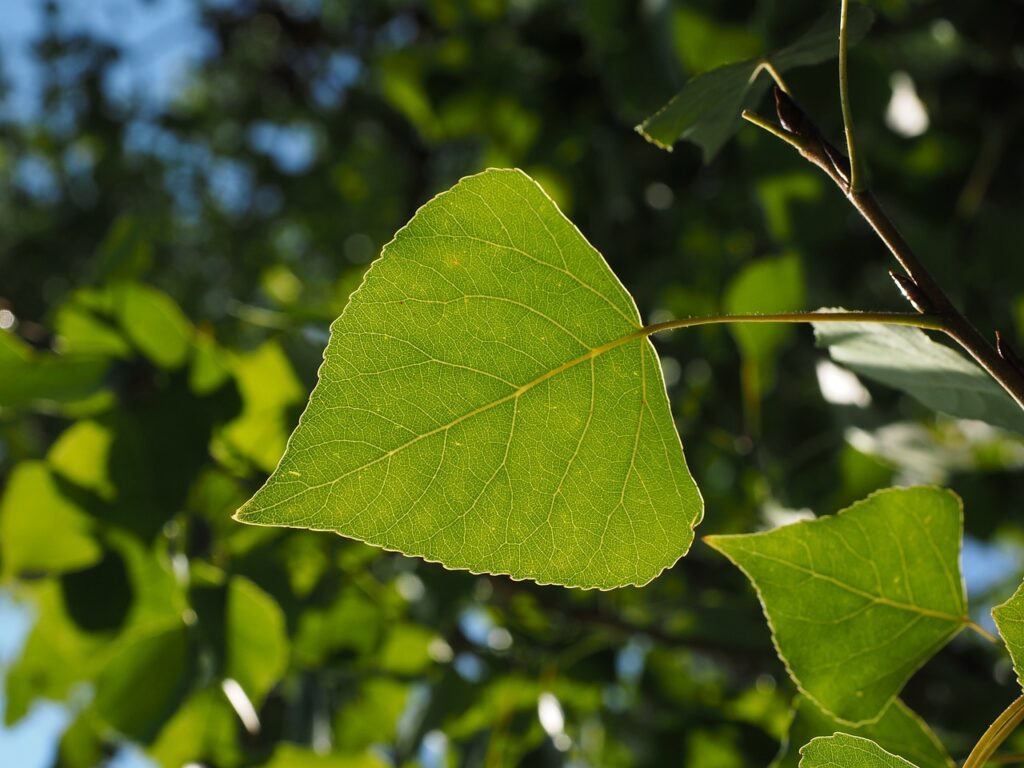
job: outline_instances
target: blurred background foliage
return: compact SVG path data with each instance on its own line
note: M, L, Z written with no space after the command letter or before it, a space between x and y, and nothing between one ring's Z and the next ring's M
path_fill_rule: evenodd
M240 526L229 517L274 467L314 380L329 326L383 244L432 195L485 166L519 166L538 179L612 265L650 321L721 311L767 311L830 306L901 309L884 250L821 175L773 138L745 125L709 167L688 143L667 154L644 141L632 127L670 98L691 75L789 43L825 10L822 0L95 0L5 0L0 25L33 18L27 53L0 35L0 483L0 562L6 728L18 728L49 700L64 714L48 754L57 765L363 766L766 766L786 734L795 690L774 655L755 597L738 572L698 542L687 558L647 588L585 593L449 571L328 535ZM658 338L677 422L708 509L701 533L750 531L807 514L828 514L881 486L920 481L947 483L966 500L966 581L980 621L1021 575L1022 440L979 424L938 418L890 391L861 384L826 362L806 329L707 327ZM1024 9L1019 3L874 0L875 26L851 56L857 124L876 190L940 280L982 328L1024 333L1024 259L1018 258L1024 175ZM1013 695L1013 672L997 648L963 635L912 679L904 698L960 757ZM834 62L789 73L790 86L833 139L841 135ZM182 44L194 53L169 86L151 64ZM130 24L156 15L165 20L129 42ZM85 5L107 25L79 25Z

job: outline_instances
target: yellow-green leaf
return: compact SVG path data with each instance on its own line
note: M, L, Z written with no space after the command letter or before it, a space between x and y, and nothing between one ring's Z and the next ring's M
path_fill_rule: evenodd
M1009 599L992 610L992 614L999 632L1009 652L1019 684L1024 688L1024 585L1023 583Z
M671 415L657 355L642 331L637 306L603 260L537 184L519 170L492 170L465 179L424 206L388 246L333 327L317 387L281 462L269 481L236 515L243 522L327 530L458 568L588 588L646 584L688 550L703 504L688 470Z
M899 699L894 700L876 722L859 727L841 723L820 710L813 702L803 696L798 696L795 702L793 714L786 741L771 768L797 768L799 761L799 748L816 737L828 736L840 731L872 740L889 752L913 762L921 768L953 768L953 763L945 749L925 723Z
M760 599L780 656L800 690L833 717L856 725L878 719L912 674L969 621L959 563L963 507L954 493L929 486L879 491L835 515L755 534L711 537L706 541L736 564L751 579Z
M800 750L802 758L798 768L916 768L913 764L888 752L872 741L868 739L843 733L838 733L832 736L815 738Z

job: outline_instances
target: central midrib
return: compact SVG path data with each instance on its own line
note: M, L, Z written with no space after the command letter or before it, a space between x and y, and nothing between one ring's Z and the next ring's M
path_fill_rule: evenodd
M969 623L969 618L965 616L958 616L944 612L904 603L854 587L835 578L818 572L790 561L746 549L747 554L781 564L829 583L839 588L869 600L874 603L922 615L928 617L940 619L961 625Z

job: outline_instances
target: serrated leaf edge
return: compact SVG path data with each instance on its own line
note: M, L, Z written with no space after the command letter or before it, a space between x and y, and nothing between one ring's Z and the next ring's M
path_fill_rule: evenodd
M755 533L749 534L713 535L702 537L704 542L726 558L743 573L754 589L770 632L771 641L776 653L799 692L811 701L821 710L842 724L858 727L877 723L894 700L899 700L899 695L908 680L943 647L969 625L969 616L962 617L962 623L943 639L940 644L915 667L909 670L898 691L886 700L879 712L875 717L858 721L845 718L834 712L806 690L802 682L793 670L787 657L782 651L777 639L774 623L768 614L762 591L749 572L727 553L715 545L715 541L726 539L759 535ZM957 561L962 591L966 608L966 594L961 561L964 519L962 498L952 490L932 485L918 485L911 488L926 488L943 491L956 499L959 512L960 542ZM837 517L869 499L906 488L887 488L875 491L851 505L836 512L832 517ZM790 526L806 526L823 518L793 522Z
M442 566L445 570L467 572L473 575L505 576L514 581L528 581L543 586L560 586L585 590L608 591L628 586L643 587L671 568L688 554L696 537L693 533L703 519L705 504L699 486L693 482L700 508L689 527L691 535L689 544L672 563L667 564L647 580L604 585L598 584L564 584L560 582L538 580L527 576L516 576L506 571L477 569L458 566L452 567L437 559L416 553L412 553L358 536L342 534L335 529L264 522L247 518L247 510L256 494L235 511L231 518L242 523L259 526L328 532L381 549ZM401 235L412 223L424 208L452 193L466 181L495 172L519 174L535 186L560 215L607 266L607 261L536 180L520 168L498 168L490 167L482 171L463 177L453 186L435 195L418 207L413 215L382 248L381 253L365 272L359 286L350 296L340 315L331 325L330 330L332 334L347 312L357 294L365 287L374 269ZM657 360L661 360L649 336L641 335L644 327L637 320L636 331L599 346L587 353L552 370L525 386L533 386L570 366L635 340L643 340ZM261 488L265 486L280 468L291 447L293 437L309 415L311 400L307 400L306 407L288 438L285 449L275 468ZM634 298L608 265L608 270L628 298L638 320L641 316ZM654 372L666 400L670 402L661 366L657 365ZM672 425L684 463L685 455L678 429L673 418ZM325 346L317 376L318 384L325 368L327 347Z

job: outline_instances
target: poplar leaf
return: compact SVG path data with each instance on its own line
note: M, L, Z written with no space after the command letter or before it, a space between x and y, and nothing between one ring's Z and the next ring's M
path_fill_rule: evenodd
M1024 433L1024 412L1006 391L980 367L958 351L934 341L918 328L864 323L818 323L813 326L819 347L827 347L833 360L866 377L909 394L930 409L961 418L981 420L998 427Z
M858 727L843 724L820 710L814 703L804 696L798 696L794 704L793 716L785 743L770 768L797 768L800 759L798 749L816 737L829 736L838 732L870 739L886 750L898 756L911 761L921 768L953 768L954 764L945 749L935 735L919 717L899 699L894 700L886 709L877 722Z
M887 489L876 493L833 516L794 524L763 533L710 537L706 540L741 569L757 589L778 653L800 690L835 719L854 724L876 721L913 673L969 622L959 563L963 511L958 497L950 491L929 487Z
M815 738L800 750L802 757L798 768L916 768L913 764L888 752L872 741L868 739L843 733L838 733L832 736Z
M754 76L762 62L770 62L780 73L793 68L816 64L835 57L838 52L838 2L800 38L792 44L770 54L725 65L693 77L684 86L667 104L635 128L643 137L660 148L671 151L675 141L686 140L701 146L705 162L710 162L737 130L743 108L755 105L763 95L770 81L766 75ZM849 9L847 36L848 43L853 44L865 35L873 20L871 10L854 2Z
M999 632L1009 652L1019 684L1024 688L1024 585L1023 583L1009 599L992 610L992 614Z
M467 178L426 204L393 239L334 324L317 385L282 460L268 482L235 516L243 522L326 530L457 568L585 588L606 588L647 583L688 551L704 505L687 468L671 414L657 355L642 329L636 305L602 258L532 179L517 170L492 170Z

